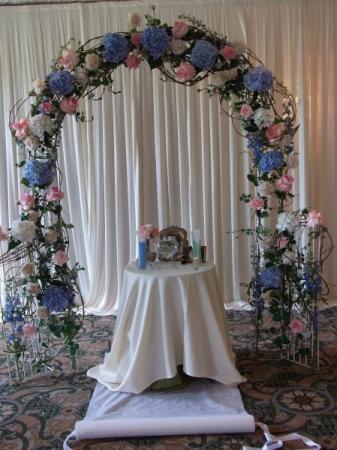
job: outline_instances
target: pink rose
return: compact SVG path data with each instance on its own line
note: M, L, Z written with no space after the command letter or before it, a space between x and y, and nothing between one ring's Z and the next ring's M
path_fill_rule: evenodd
M62 200L64 197L64 193L54 186L55 187L51 187L46 196L46 200L49 202L53 202Z
M26 323L22 328L23 336L26 337L31 337L35 335L36 333L36 328L34 324L35 323Z
M285 192L289 192L292 188L292 186L294 179L295 178L290 175L284 175L280 177L275 184L277 190L280 191Z
M174 24L172 30L172 34L174 38L181 38L186 35L189 29L189 27L187 23L182 20L176 20Z
M62 266L67 262L69 258L68 257L66 253L62 250L58 250L52 257L52 261L55 265Z
M254 112L252 108L249 104L243 104L241 107L240 111L240 115L245 119L247 120L248 119L254 114Z
M35 265L32 263L25 263L21 268L21 272L23 276L31 275L34 271Z
M270 125L266 131L266 136L269 142L272 143L279 141L281 138L285 129L285 127L283 123L277 123L279 124Z
M22 207L22 209L26 211L27 210L31 209L35 203L35 199L32 193L24 192L20 194L20 203Z
M79 62L79 58L74 49L64 49L62 52L61 56L59 61L64 68L69 69L73 69L77 66Z
M196 73L195 67L191 64L182 62L176 70L176 75L178 80L183 82L191 80L195 77Z
M29 126L29 122L28 118L23 118L18 121L15 122L11 125L12 129L16 130L15 136L20 139L22 139L26 137L30 132Z
M133 32L135 33L131 33L131 41L133 45L138 46L141 44L141 33L139 32Z
M325 219L323 213L320 212L315 210L311 210L313 211L310 211L307 217L307 226L310 227L314 228L317 226L324 226L325 224Z
M263 208L264 204L264 200L262 198L256 197L252 199L251 200L249 204L250 208L256 209L257 210L261 210Z
M40 103L40 109L42 113L46 114L51 113L55 111L55 107L54 106L51 102L47 101Z
M125 61L126 64L129 69L137 69L139 66L141 62L141 58L138 56L133 54L129 54Z
M228 45L227 45L221 49L221 52L225 59L229 60L229 61L235 58L237 54L234 48Z
M299 160L297 155L289 155L287 159L287 165L289 169L293 169L297 168L299 164Z
M298 319L292 319L289 325L291 332L294 334L302 333L306 328L306 327L305 323Z
M73 96L62 100L62 101L60 105L60 109L64 112L68 114L74 114L79 104L79 100L75 97Z
M0 225L0 241L4 241L8 239L8 234L4 231L2 227Z
M284 236L280 236L277 240L277 246L279 249L283 249L287 247L289 240L288 238Z
M153 227L150 233L151 240L152 239L157 239L155 238L159 237L159 229L157 227Z

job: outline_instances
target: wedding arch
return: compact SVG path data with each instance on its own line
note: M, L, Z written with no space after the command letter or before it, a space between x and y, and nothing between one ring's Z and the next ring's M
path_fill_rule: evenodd
M8 241L8 248L0 255L6 276L6 301L3 309L4 335L8 352L17 360L27 351L30 340L45 330L64 340L73 355L77 349L76 336L82 324L79 308L83 308L83 302L77 282L77 276L81 266L68 264L68 230L73 226L63 221L61 201L64 195L61 189L62 175L57 161L63 121L67 115L73 115L80 122L86 118L79 110L80 99L101 98L105 90L113 93L113 73L120 65L134 71L143 63L161 71L162 80L192 86L209 77L207 92L209 96L218 96L222 111L232 118L235 128L247 138L251 164L247 177L255 188L255 194L243 194L239 199L248 204L252 211L253 225L238 231L255 237L252 258L253 275L247 286L250 301L256 312L257 324L262 323L265 301L268 297L272 321L270 332L274 337L274 343L281 349L288 346L291 337L301 340L307 329L317 331L317 303L326 294L327 286L321 275L322 263L331 250L324 245L324 238L328 235L323 216L319 211L304 209L292 212L291 205L294 196L291 191L294 180L291 170L298 166L298 158L294 148L294 137L297 130L295 101L291 94L246 46L238 42L233 42L211 30L195 18L183 15L172 25L162 24L159 19L148 15L145 29L140 31L140 17L134 13L130 18L131 28L126 32L110 32L90 40L76 49L67 44L62 47L50 71L44 79L36 79L28 98L31 103L30 114L19 119L18 115L25 100L14 106L10 118L10 127L17 144L23 149L24 158L17 164L22 172L21 183L26 187L19 200L21 212L20 218L13 222L8 234L0 228L0 241ZM34 356L37 362L44 358L50 341L46 338ZM269 217L274 214L277 220L276 227L270 226ZM309 350L305 345L300 350L307 355Z

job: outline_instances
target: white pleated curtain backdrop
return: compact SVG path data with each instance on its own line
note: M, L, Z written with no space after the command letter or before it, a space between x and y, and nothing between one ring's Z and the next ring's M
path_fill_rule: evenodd
M114 89L123 93L116 95L106 92L101 101L81 102L81 108L92 121L78 125L72 117L65 120L60 153L60 162L64 172L63 189L65 193L65 219L76 226L72 234L72 262L78 261L87 268L79 277L88 312L108 314L116 311L123 268L136 251L136 227L143 223L152 223L163 227L174 223L190 230L198 227L207 246L208 258L215 261L224 303L245 297L239 283L249 279L250 240L244 236L238 241L229 231L249 227L250 209L239 202L239 195L250 190L246 179L249 163L244 141L235 131L229 119L221 113L217 99L196 90L207 87L207 80L192 88L162 82L158 71L151 72L145 63L137 72L120 67L114 74ZM313 206L325 212L330 229L335 236L337 221L334 204L336 160L334 153L337 141L334 123L336 56L337 3L332 0L229 0L156 2L156 15L168 23L173 23L179 13L188 13L202 20L212 29L225 34L232 40L244 41L290 90L298 100L300 129L297 137L302 165L296 175L296 207ZM8 130L8 111L13 104L30 90L32 80L48 73L52 60L57 56L60 46L74 36L76 44L105 33L126 30L128 12L138 12L141 16L149 12L148 2L119 2L113 3L7 7L0 7L0 62L1 66L0 103L0 150L3 162L0 167L0 223L7 227L18 215L17 200L21 189L18 172L14 165L17 159L17 150ZM326 276L333 282L336 269L335 254L327 266Z

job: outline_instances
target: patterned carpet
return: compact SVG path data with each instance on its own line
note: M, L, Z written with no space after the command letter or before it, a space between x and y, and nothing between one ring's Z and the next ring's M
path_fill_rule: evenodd
M280 433L295 431L309 436L320 443L325 450L337 450L337 412L336 408L337 388L337 307L324 310L320 313L321 335L321 371L317 374L310 370L272 357L270 352L264 351L256 358L254 350L254 330L249 312L243 311L231 311L227 312L234 348L237 354L239 370L250 381L240 386L246 410L257 418L270 425L271 432ZM80 369L76 373L57 371L34 380L26 382L19 386L8 386L6 376L5 357L0 353L0 450L24 450L62 449L63 442L68 433L73 429L74 423L84 417L95 382L86 377L86 369L101 360L104 354L109 348L114 322L113 317L101 317L87 316L80 338ZM121 450L138 449L171 450L194 449L214 450L218 449L239 450L243 444L261 447L264 441L261 431L252 434L192 436L182 437L155 437L119 440L82 441L73 445L73 449L92 450ZM65 355L57 360L59 369L70 366L70 362ZM303 444L295 443L284 448L303 448Z

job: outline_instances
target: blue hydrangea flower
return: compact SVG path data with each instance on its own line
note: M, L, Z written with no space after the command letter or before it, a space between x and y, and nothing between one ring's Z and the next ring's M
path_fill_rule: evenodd
M320 294L321 290L321 279L317 273L315 272L305 271L303 275L304 284L307 291L312 294L316 295Z
M272 87L273 83L273 73L264 67L261 66L256 68L252 69L248 72L243 77L246 88L252 91L267 91Z
M51 92L56 95L64 95L64 96L72 94L74 90L74 83L75 79L73 75L67 71L62 70L56 71L50 74L48 82Z
M261 157L259 161L259 169L262 173L266 173L281 168L284 163L284 158L282 152L276 150L270 152L264 153Z
M117 64L123 61L127 56L129 52L129 45L128 41L122 34L118 33L106 33L103 38L103 42L104 48L103 55L106 60L113 63Z
M166 31L162 28L154 27L155 26L150 26L143 31L141 37L141 42L143 46L150 54L153 59L159 59L165 52L169 46L169 37Z
M5 323L10 322L15 323L24 321L23 320L23 316L22 309L20 303L19 297L15 296L7 295L5 303L3 310L3 319Z
M48 307L50 311L58 312L62 312L69 306L73 303L74 293L66 290L58 286L52 285L43 292L42 299L43 305Z
M253 161L255 165L258 165L263 154L262 150L264 146L264 142L263 141L260 137L253 134L250 134L246 137L248 138L248 142L247 147L251 152L253 156Z
M30 160L26 162L26 163L23 169L23 178L27 179L30 187L34 187L35 186L39 187L43 187L47 186L51 184L55 176L55 166L53 162L49 161Z
M208 41L204 40L197 40L192 50L191 55L191 63L196 67L203 70L207 70L207 71L211 70L215 63L217 59L218 55L218 50L213 44Z
M282 280L282 273L277 267L273 266L263 270L260 275L260 281L261 285L265 288L269 288L276 289L280 287Z

